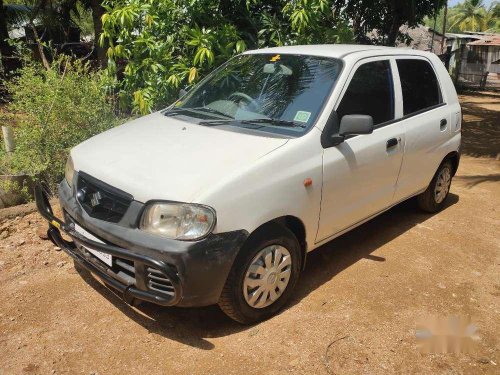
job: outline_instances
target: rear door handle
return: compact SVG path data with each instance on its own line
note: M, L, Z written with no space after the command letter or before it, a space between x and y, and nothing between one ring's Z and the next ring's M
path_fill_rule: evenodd
M442 119L440 122L440 130L442 131L446 129L447 125L447 121L446 119Z
M389 149L395 146L399 143L397 138L392 138L388 140L386 144L386 148Z

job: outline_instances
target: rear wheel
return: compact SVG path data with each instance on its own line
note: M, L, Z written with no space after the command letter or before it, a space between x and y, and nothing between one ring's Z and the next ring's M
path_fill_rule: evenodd
M452 165L450 161L446 159L440 166L433 179L424 193L423 193L418 196L418 203L420 208L427 212L433 213L442 209L449 192L452 178Z
M219 306L229 317L243 324L248 324L269 318L282 308L289 298L299 277L301 266L301 251L299 243L293 233L286 228L278 224L272 223L258 230L249 240L242 249L228 277L219 301Z

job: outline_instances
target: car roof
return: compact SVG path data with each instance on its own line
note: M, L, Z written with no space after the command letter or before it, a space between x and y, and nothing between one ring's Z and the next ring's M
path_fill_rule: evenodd
M342 58L350 54L362 52L374 52L374 54L378 55L386 53L391 54L426 55L426 52L415 50L408 48L399 48L382 46L366 45L344 44L324 44L320 45L305 45L287 46L267 48L246 51L245 54L257 54L264 53L287 54L308 55L329 57L338 58Z

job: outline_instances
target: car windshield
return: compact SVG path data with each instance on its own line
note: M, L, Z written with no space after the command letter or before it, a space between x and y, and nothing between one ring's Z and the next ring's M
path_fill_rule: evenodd
M248 54L235 57L213 72L164 113L168 116L184 116L184 119L206 126L240 127L292 136L299 136L307 131L315 122L340 72L342 65L341 60L323 57L286 54Z

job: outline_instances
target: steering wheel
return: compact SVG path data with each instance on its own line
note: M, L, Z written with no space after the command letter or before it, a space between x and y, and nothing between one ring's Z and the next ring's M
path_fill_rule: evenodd
M253 98L246 94L241 92L235 92L231 94L230 94L228 98L229 99L233 99L237 98L242 99L247 102L248 107L253 106L251 107L257 108L257 102Z

